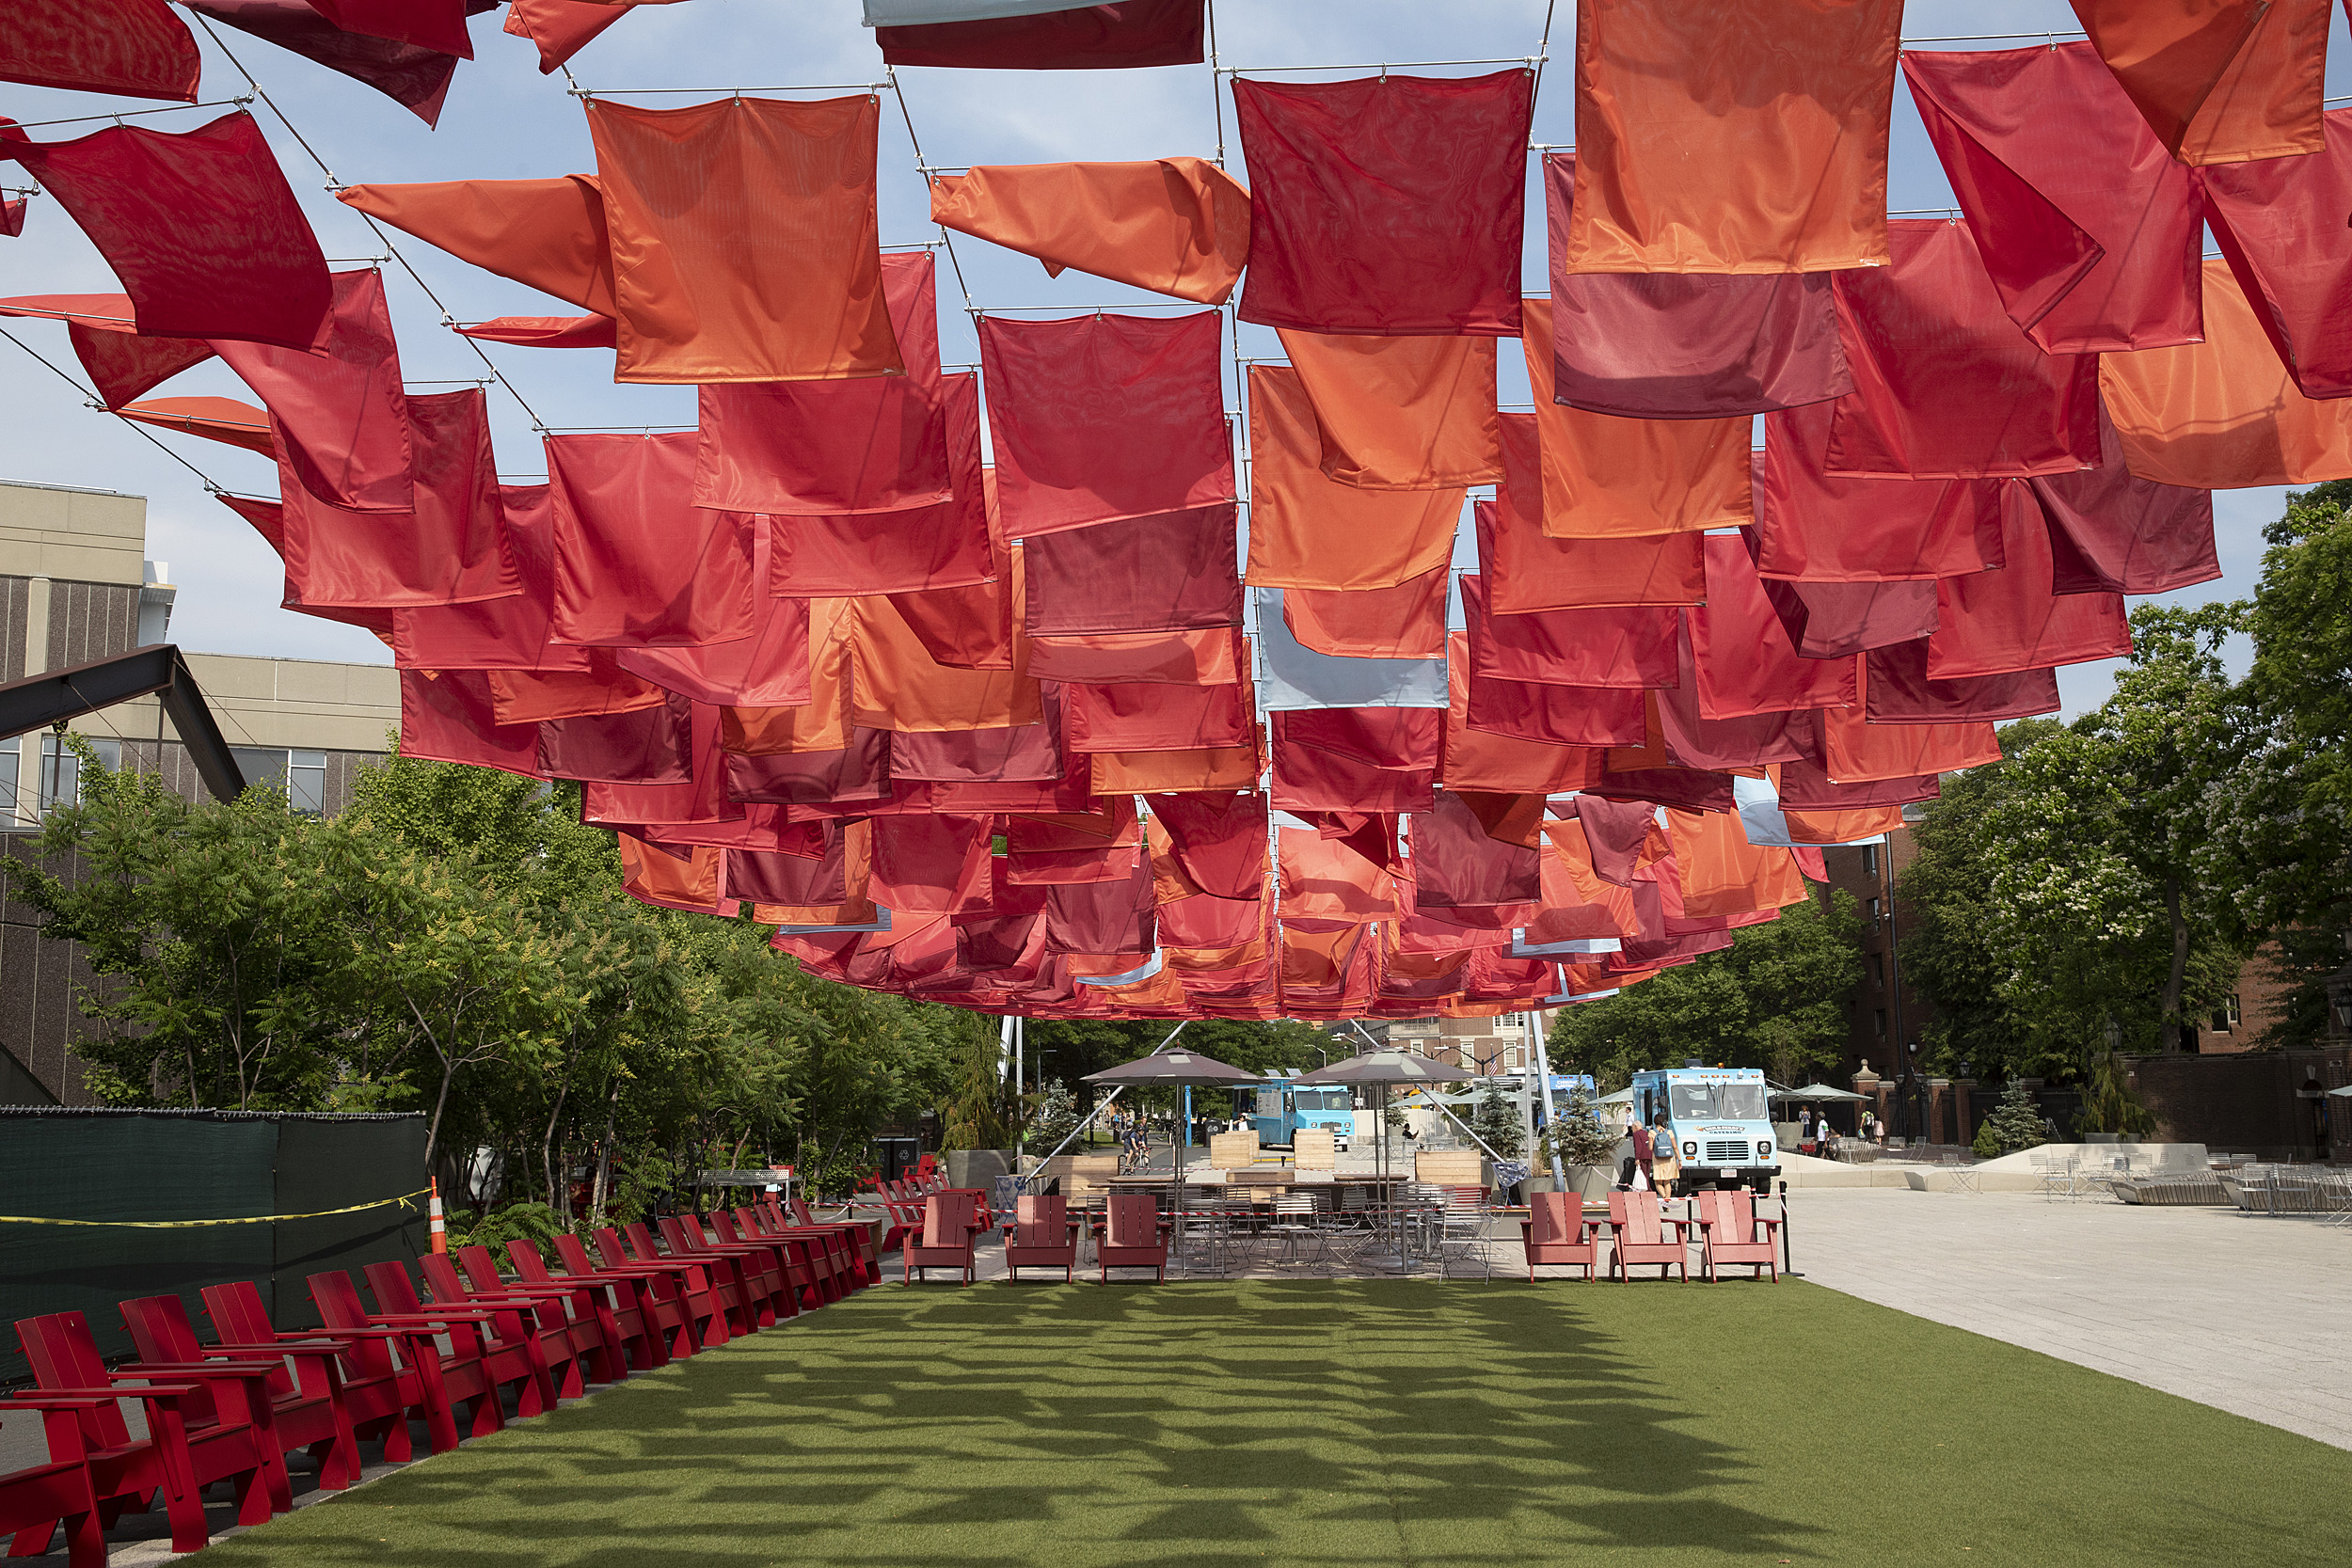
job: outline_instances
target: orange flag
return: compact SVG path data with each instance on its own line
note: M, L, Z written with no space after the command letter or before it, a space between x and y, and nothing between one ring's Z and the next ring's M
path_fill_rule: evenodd
M1281 367L1255 366L1249 375L1251 507L1246 581L1258 586L1315 589L1382 589L1395 587L1449 562L1464 498L1464 489L1392 492L1361 489L1334 481L1321 470L1322 440L1312 403L1297 372Z
M602 189L596 177L576 174L552 179L353 185L338 194L342 202L486 270L608 317L617 312Z
M1176 157L1146 162L981 166L934 179L930 192L933 222L1038 258L1052 277L1069 268L1187 300L1222 305L1237 282L1250 245L1250 204L1248 190L1205 159Z
M2122 443L2127 467L2137 478L2196 488L2233 488L2300 483L2352 476L2352 399L2311 400L2302 395L2266 336L2226 261L2203 261L2204 342L2100 357L2100 391Z
M1308 649L1333 656L1375 658L1436 658L1444 657L1450 567L1439 566L1393 588L1343 591L1289 590L1282 594L1282 616L1292 635ZM1415 341L1423 340L1396 339L1390 341Z
M860 95L815 102L728 99L670 111L591 99L585 103L605 198L619 328L617 382L763 382L904 373L882 285L876 203L877 98Z
M1344 484L1370 490L1429 490L1494 483L1502 477L1496 390L1496 341L1490 337L1327 335L1281 327L1279 336L1312 405L1321 442L1320 467L1326 475Z
M2188 163L2218 163L2316 150L2328 5L2319 0L2070 0L2092 43L2165 148ZM2307 111L2309 145L2276 146ZM2267 143L2275 151L2254 150Z
M1902 0L1583 0L1578 8L1575 187L1566 251L1553 265L1570 272L1800 273L1885 264L1888 135ZM1527 341L1550 344L1549 331L1529 326Z
M1544 533L1552 538L1648 536L1746 525L1754 519L1750 449L1752 420L1747 416L1717 420L1642 420L1597 414L1554 403L1550 301L1544 299L1523 299L1525 358L1534 393L1541 458Z

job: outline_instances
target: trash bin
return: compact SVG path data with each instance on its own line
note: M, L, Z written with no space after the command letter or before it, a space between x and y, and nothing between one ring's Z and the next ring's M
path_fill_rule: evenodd
M885 1181L903 1180L914 1171L921 1157L921 1143L918 1137L879 1137L872 1141L880 1179Z

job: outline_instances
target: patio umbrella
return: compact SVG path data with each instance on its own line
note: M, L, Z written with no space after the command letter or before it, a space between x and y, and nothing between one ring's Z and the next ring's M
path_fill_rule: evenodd
M1593 1102L1597 1106L1604 1105L1630 1105L1633 1101L1632 1089L1629 1087L1599 1098Z
M1177 1049L1157 1052L1083 1077L1084 1082L1120 1086L1236 1086L1260 1083L1260 1076L1196 1052ZM1186 1142L1181 1130L1176 1142L1175 1183L1181 1188L1185 1160Z
M1774 1090L1770 1097L1773 1100L1783 1101L1838 1102L1864 1102L1868 1097L1816 1083L1795 1089Z
M1382 1178L1387 1176L1388 1144L1385 1118L1391 1086L1401 1083L1418 1085L1472 1081L1477 1075L1463 1069L1401 1049L1382 1048L1327 1064L1293 1081L1301 1085L1377 1086L1381 1121L1376 1146L1377 1168ZM1393 1226L1393 1189L1383 1180L1383 1199Z

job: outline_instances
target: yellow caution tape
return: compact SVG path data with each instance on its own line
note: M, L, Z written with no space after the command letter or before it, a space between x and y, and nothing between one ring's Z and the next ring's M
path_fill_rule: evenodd
M428 1188L393 1197L309 1213L252 1216L230 1218L134 1222L115 1222L61 1218L0 1215L0 1224L15 1223L59 1226L153 1228L198 1227L286 1221L358 1212L395 1204L405 1209L414 1209L411 1199L426 1196Z

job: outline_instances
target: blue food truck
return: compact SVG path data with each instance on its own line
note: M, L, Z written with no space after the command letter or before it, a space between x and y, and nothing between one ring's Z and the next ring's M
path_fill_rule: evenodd
M1779 1167L1766 1082L1760 1069L1703 1068L1693 1061L1682 1068L1637 1071L1631 1084L1632 1115L1659 1137L1659 1117L1666 1117L1662 1140L1679 1159L1680 1174L1671 1184L1661 1183L1675 1196L1705 1189L1747 1186L1760 1194L1768 1192Z
M1258 1089L1236 1091L1252 1097L1249 1120L1262 1147L1290 1147L1299 1128L1326 1130L1335 1132L1340 1148L1346 1148L1355 1125L1352 1090L1339 1086L1295 1085L1278 1069Z

